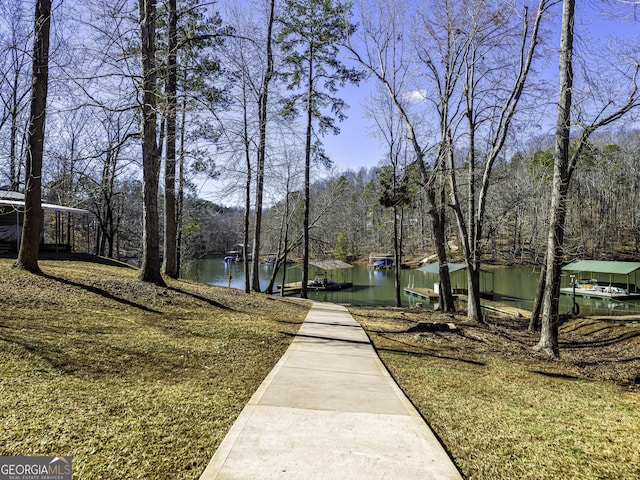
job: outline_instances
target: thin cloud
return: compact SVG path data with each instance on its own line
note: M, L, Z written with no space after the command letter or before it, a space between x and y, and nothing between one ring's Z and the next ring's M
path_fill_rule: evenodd
M420 103L426 100L427 94L426 90L421 89L419 90L414 90L403 94L403 99L410 103Z

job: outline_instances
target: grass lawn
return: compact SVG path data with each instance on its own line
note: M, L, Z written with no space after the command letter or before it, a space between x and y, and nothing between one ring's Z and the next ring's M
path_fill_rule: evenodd
M0 455L71 455L75 477L90 479L197 479L241 410L286 349L309 309L301 302L178 281L168 281L167 289L138 282L136 269L87 262L41 261L42 277L11 269L12 260L0 260Z
M166 288L138 282L137 271L124 265L76 261L41 261L44 275L38 276L11 269L12 260L0 260L0 455L72 455L77 479L197 479L244 405L286 349L309 309L306 303L179 281L169 281ZM561 359L548 359L532 353L536 335L527 333L522 321L491 319L486 326L471 323L461 316L440 315L423 309L351 308L352 314L363 324L388 368L445 445L465 476L470 479L640 479L640 319L575 319L561 325ZM457 329L417 328L419 322L455 323Z
M640 391L636 382L640 377L640 322L636 320L606 321L578 319L563 325L560 332L563 353L559 360L550 360L532 353L531 348L536 342L535 336L524 331L522 322L505 321L484 326L466 323L466 318L391 309L352 308L351 312L367 330L386 366L440 438L466 477L470 479L617 479L631 480L640 478ZM419 331L415 329L417 322L428 318L441 323L454 322L458 330Z

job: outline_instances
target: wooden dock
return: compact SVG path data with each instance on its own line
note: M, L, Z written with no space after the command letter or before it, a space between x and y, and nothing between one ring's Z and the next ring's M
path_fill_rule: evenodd
M522 318L529 318L532 316L530 311L507 305L497 302L489 300L481 299L481 306L486 309L500 313L506 315Z
M481 306L484 308L498 313L515 317L530 318L531 314L530 311L507 305L487 299L481 299ZM436 302L440 299L438 295L434 290L427 288L409 288L407 287L403 290L408 294L431 301L429 302ZM466 302L469 298L465 295L454 295L454 300L457 300Z
M427 288L414 288L404 287L404 291L408 294L422 298L431 301L439 301L439 296L434 290Z

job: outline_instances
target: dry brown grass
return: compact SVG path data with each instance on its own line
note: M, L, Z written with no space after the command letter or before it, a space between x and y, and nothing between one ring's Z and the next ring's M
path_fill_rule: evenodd
M466 322L465 318L415 310L351 308L352 312L369 333L381 357L397 381L440 437L468 479L640 479L640 393L638 386L640 371L640 322L628 319L620 320L576 319L561 327L562 355L558 361L537 356L531 349L537 340L519 321L494 319L486 326ZM453 322L458 330L412 331L419 321L442 323Z
M166 289L139 282L133 269L85 262L42 261L43 277L10 269L11 260L0 260L0 455L72 455L77 478L105 479L126 478L163 479L198 478L236 416L284 351L308 311L304 303L172 280ZM619 320L577 319L561 327L562 359L548 360L531 352L537 338L526 332L521 322L495 319L487 326L468 323L461 317L440 316L421 310L352 308L352 313L366 328L388 368L443 441L466 476L471 479L640 479L640 391L640 323L632 319ZM418 321L456 323L458 330L412 331Z
M0 260L0 407L2 427L0 431L0 455L72 455L77 478L105 479L128 478L161 479L198 478L225 433L260 383L282 355L309 309L300 302L171 280L166 289L139 282L134 269L85 262L41 261L44 275L38 276L11 269L11 260Z

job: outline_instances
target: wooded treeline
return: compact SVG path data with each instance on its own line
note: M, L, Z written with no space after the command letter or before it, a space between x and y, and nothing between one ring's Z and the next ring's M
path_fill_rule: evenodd
M25 220L18 264L37 272L37 231L40 199L89 209L94 214L96 253L117 257L132 254L140 259L142 280L163 284L162 275L178 276L180 259L243 244L255 256L276 254L276 268L293 255L303 259L303 297L308 261L315 256L357 257L376 251L393 251L395 256L435 254L440 263L442 309L453 310L446 263L459 258L467 264L470 319L480 321L479 272L483 261L534 262L551 267L541 278L544 330L557 324L558 265L575 257L614 258L638 253L639 229L636 211L640 43L629 35L615 36L587 23L634 26L638 12L633 2L608 1L576 5L575 0L521 0L517 2L426 0L412 2L363 0L350 4L335 0L281 0L213 3L202 0L78 0L71 2L36 0L35 18L28 0L6 0L0 4L1 173L6 190L25 191ZM331 161L322 147L323 135L337 134L348 107L340 88L365 81L374 87L367 118L377 139L381 146L382 156L370 171L330 173ZM204 178L225 185L212 204L197 198ZM246 263L246 291L260 291L256 273Z
M577 258L610 259L631 259L640 256L640 216L638 208L640 200L640 131L626 131L594 137L582 159L583 164L571 186L565 247L567 263ZM540 265L544 262L553 169L552 144L548 138L500 162L496 168L493 187L490 191L486 221L486 236L481 244L487 263ZM312 186L312 196L318 199L318 215L323 214L313 229L315 257L366 257L373 252L393 253L393 211L380 203L385 166L347 172L324 180ZM402 209L403 256L414 260L433 255L435 251L428 211L428 200L417 182L410 190L410 204ZM267 214L269 227L265 233L266 250L275 251L284 206L282 202L270 208ZM453 261L462 261L461 248L453 218L449 217L446 230L447 244ZM299 231L300 225L290 221L292 232ZM329 208L322 214L325 204Z

